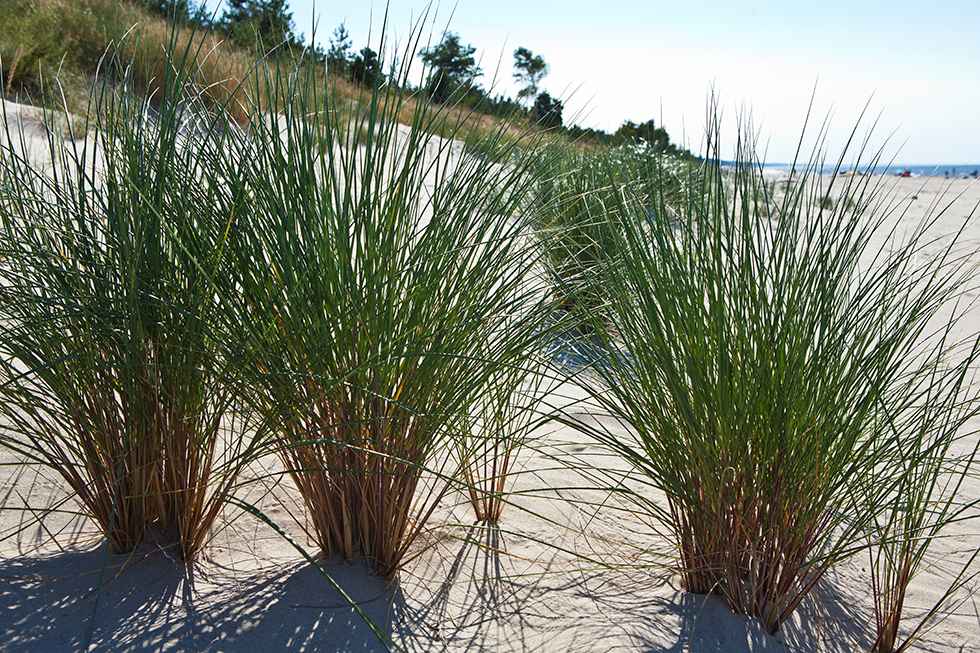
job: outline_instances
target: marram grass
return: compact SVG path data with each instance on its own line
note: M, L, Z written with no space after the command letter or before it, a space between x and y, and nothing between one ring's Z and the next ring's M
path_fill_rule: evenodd
M664 506L637 496L636 510L663 524L673 538L684 587L692 592L720 594L734 610L759 617L774 634L831 566L864 546L864 536L904 485L931 482L915 470L976 411L976 392L961 381L976 365L976 349L928 344L939 310L960 296L975 271L953 235L937 255L925 256L927 222L906 238L892 231L890 253L868 251L873 234L889 230L890 212L871 178L848 178L839 194L854 201L826 208L821 197L837 188L821 189L816 156L787 195L775 198L765 184L750 141L742 141L732 171L706 162L681 202L648 202L623 192L614 208L621 224L614 261L605 266L602 287L607 296L603 320L595 320L605 351L589 373L574 376L602 409L634 434L628 438L572 418L564 421L587 432L634 465L634 474L668 497ZM935 445L911 448L925 422ZM898 455L908 457L899 473L893 463ZM923 502L911 509L930 510Z
M595 329L593 320L602 318L606 301L603 278L609 263L619 255L622 209L625 195L630 198L631 208L647 212L658 206L667 209L667 218L675 212L684 186L697 171L689 165L666 159L652 148L639 145L630 145L588 153L568 147L541 161L529 209L543 252L542 261L550 276L556 302L569 319L571 328L590 335Z
M397 71L353 112L343 105L324 102L323 89L301 71L277 68L265 72L276 120L255 114L250 133L239 141L228 167L248 162L240 171L242 203L235 210L244 222L234 249L241 253L233 282L241 291L240 322L249 324L247 400L269 426L280 455L306 505L311 535L324 553L351 559L362 554L381 576L393 576L425 529L427 521L458 475L460 433L486 393L499 392L509 377L501 369L519 369L541 346L544 298L530 277L533 265L526 225L517 215L530 182L529 154L509 149L506 166L467 155L453 142L431 135L446 130L451 136L459 126L447 112L417 101L410 126L395 121L409 97L398 85L405 71ZM410 48L402 60L414 59Z
M555 384L553 377L544 373L546 367L539 356L527 356L520 366L499 367L456 436L456 445L461 481L478 522L490 525L499 525L512 488L521 472L521 455L526 446L534 444L533 431L549 418L541 405L542 399Z
M175 534L184 558L193 558L205 543L252 444L238 434L222 337L216 331L218 308L213 281L219 274L230 215L221 212L221 184L205 183L216 154L224 148L221 125L204 121L192 144L183 117L199 108L187 64L201 52L177 47L175 40L169 49L172 73L156 81L164 96L155 110L143 101L130 69L113 59L104 63L105 74L119 83L121 94L108 82L93 90L87 133L63 142L49 129L49 152L34 162L8 120L5 144L0 154L3 245L1 275L4 297L0 307L0 412L7 425L2 444L59 473L87 514L95 520L116 552L130 551L152 526Z

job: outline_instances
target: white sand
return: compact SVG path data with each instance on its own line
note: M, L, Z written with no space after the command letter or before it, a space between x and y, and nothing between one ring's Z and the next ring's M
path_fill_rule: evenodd
M472 511L459 497L451 497L431 521L430 547L401 573L397 585L388 586L358 562L325 561L322 566L400 646L409 651L730 651L734 653L775 650L849 651L867 648L871 617L865 557L836 566L776 638L768 635L757 621L733 613L715 598L684 593L653 551L667 551L667 542L634 516L620 510L608 493L580 488L586 483L575 471L550 459L551 454L613 470L623 467L570 429L551 427L527 450L513 505L507 508L499 532L472 526ZM106 555L103 543L89 521L66 512L51 512L40 526L34 517L59 506L65 496L60 484L19 464L0 468L0 651L78 651L90 630L94 649L130 651L384 651L378 639L291 545L266 525L230 507L201 561L185 566L171 560L172 552L149 540L129 556ZM928 555L933 566L913 582L906 609L908 624L931 605L972 551L980 545L980 522L950 527L950 537L936 542ZM938 235L954 231L980 200L980 187L965 180L887 179L910 208L900 220L914 224L946 188L945 205L958 195L934 227ZM919 650L947 652L973 650L980 638L980 610L971 598L920 641ZM301 511L285 481L278 488L255 482L241 498L255 502L311 554L315 548L287 513ZM971 479L963 496L980 497L980 479ZM966 238L980 250L980 226L974 225ZM27 138L43 148L43 131L29 129ZM980 330L980 320L972 317L968 329ZM576 391L563 387L555 401ZM1 451L2 463L14 460L9 452ZM21 109L8 103L9 116ZM76 510L69 500L60 510Z

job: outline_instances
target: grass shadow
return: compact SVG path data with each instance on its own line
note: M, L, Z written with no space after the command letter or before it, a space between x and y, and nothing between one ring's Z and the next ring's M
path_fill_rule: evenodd
M475 523L454 535L452 541L459 544L453 556L431 556L425 560L422 573L416 576L403 572L403 588L410 590L414 600L401 604L394 632L396 641L408 651L437 650L447 649L473 651L492 649L503 641L503 635L513 650L532 650L522 636L523 620L521 616L536 596L534 585L513 570L500 529ZM441 578L441 582L433 586L424 579Z
M0 560L0 610L5 618L0 628L4 651L83 650L88 629L92 629L91 645L95 650L253 651L258 641L264 650L345 651L384 651L385 647L361 619L310 565L298 564L248 571L237 571L214 564L179 565L156 543L143 543L130 555L109 555L101 591L96 593L104 553L102 548L76 549L48 556ZM350 564L328 560L320 563L379 627L388 632L395 592L362 563ZM93 622L93 604L98 595L98 603Z
M393 639L407 651L576 651L597 650L668 651L674 653L706 653L718 651L788 651L794 649L767 634L760 621L735 614L714 597L698 596L682 591L675 579L668 580L664 574L646 568L610 567L592 564L561 549L544 549L511 532L475 525L458 528L442 556L433 556L403 573L402 588L408 597L396 606Z

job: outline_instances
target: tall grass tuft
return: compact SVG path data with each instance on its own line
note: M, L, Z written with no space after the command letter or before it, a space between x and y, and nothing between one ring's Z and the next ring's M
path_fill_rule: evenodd
M943 307L958 296L973 271L954 237L938 244L925 235L928 221L906 239L896 226L897 210L883 203L882 190L868 178L821 178L818 151L796 185L779 199L768 192L750 137L740 140L733 169L722 170L716 130L710 135L712 153L680 203L654 202L652 212L643 199L624 198L615 208L622 221L618 256L602 283L608 298L608 321L597 320L607 352L588 375L577 376L605 412L632 430L632 439L568 417L567 422L588 432L633 465L639 477L666 495L666 506L637 495L637 510L664 524L674 540L684 587L691 592L721 594L734 610L759 617L774 634L833 563L859 549L865 531L912 471L895 474L893 459L916 435L912 426L949 403L963 406L957 376L976 363L974 352L949 367L936 362L954 350L927 344ZM841 182L854 204L821 211L822 198ZM890 249L869 250L874 238L887 235ZM857 488L873 488L874 497L857 503Z
M8 127L0 156L3 247L0 271L0 413L8 425L2 444L59 473L117 553L132 550L152 525L176 534L184 558L190 559L203 547L252 445L246 437L223 437L226 430L236 431L223 338L215 330L218 312L214 282L220 273L231 216L220 209L229 204L219 196L228 190L210 175L224 142L226 114L201 112L200 91L192 85L193 61L201 51L179 47L174 31L156 110L144 101L132 69L114 58L105 65L106 74L119 81L120 93L109 81L93 90L86 138L61 142L49 128L47 162Z
M635 209L650 211L656 205L663 206L672 214L689 172L684 164L671 160L667 161L651 148L640 146L626 146L597 152L566 149L545 160L546 166L541 170L533 199L533 216L557 303L571 321L572 327L585 334L594 333L593 319L602 319L603 307L607 302L603 278L608 264L619 255L620 210L627 196Z
M268 68L264 82L272 98L269 114L253 114L251 131L239 144L230 167L244 160L241 244L242 257L234 278L241 291L240 321L249 331L249 401L272 430L282 459L306 504L311 534L325 555L338 554L349 560L361 553L379 574L390 578L400 567L457 473L453 445L484 393L505 382L500 370L520 366L538 347L543 317L540 294L529 276L534 266L525 226L517 216L530 181L528 155L511 148L503 165L464 155L459 144L432 135L459 129L449 113L410 97L403 89L407 69L393 71L384 84L365 92L358 104L324 101L325 92L303 68L288 69ZM411 98L415 107L409 127L400 126L396 119ZM409 63L415 56L410 43L401 60Z

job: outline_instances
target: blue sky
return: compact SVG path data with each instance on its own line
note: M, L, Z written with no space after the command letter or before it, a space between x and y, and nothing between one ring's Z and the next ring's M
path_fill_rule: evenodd
M540 2L533 0L460 0L433 6L422 29L423 42L438 42L445 28L459 34L462 43L475 45L485 75L479 82L507 95L517 94L512 79L513 50L523 46L544 57L552 69L542 86L565 103L565 121L613 131L626 119L642 122L652 118L667 129L673 139L698 153L702 147L706 110L713 89L723 108L724 134L733 140L736 121L750 115L769 162L784 162L793 158L812 98L811 133L805 147L810 148L821 124L830 117L827 145L833 156L839 154L867 105L867 112L857 131L862 140L874 123L870 144L901 163L933 164L980 163L980 0L807 2L795 0L765 1L627 0ZM423 0L346 2L291 0L295 29L309 38L317 15L316 40L326 45L336 27L344 22L357 49L369 44L377 51L387 5L387 38L403 46L413 24L427 9Z

